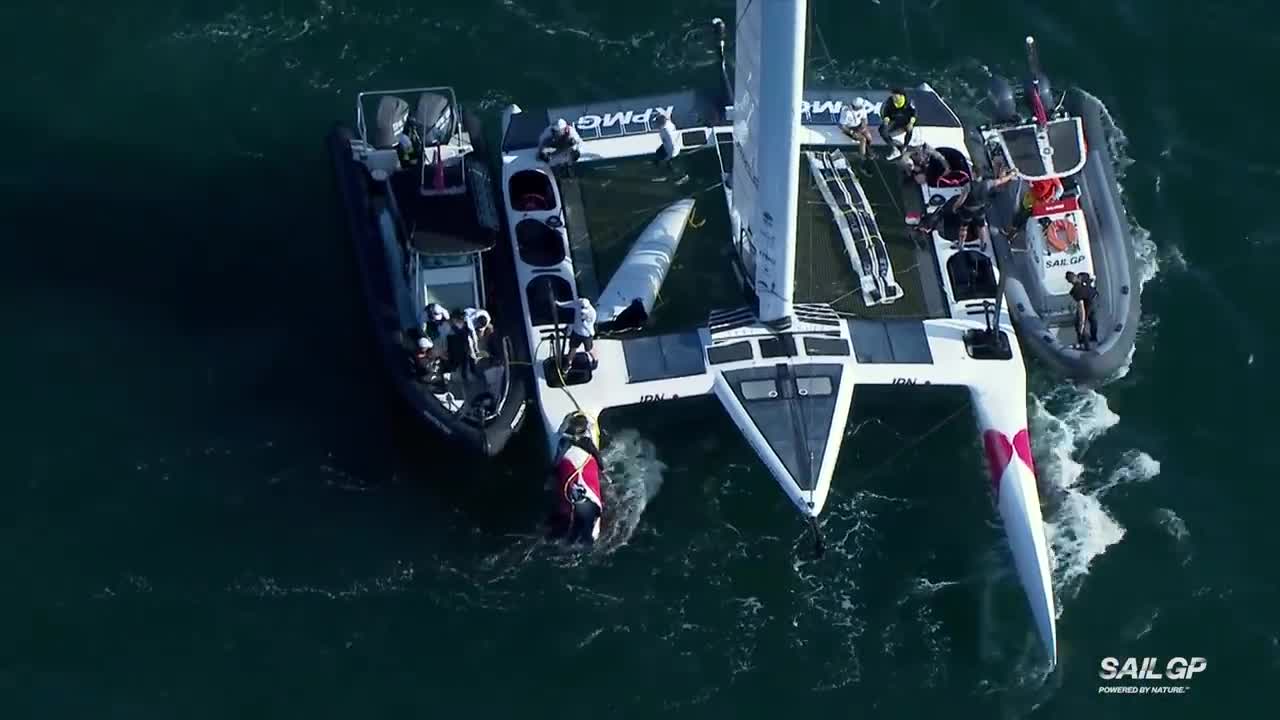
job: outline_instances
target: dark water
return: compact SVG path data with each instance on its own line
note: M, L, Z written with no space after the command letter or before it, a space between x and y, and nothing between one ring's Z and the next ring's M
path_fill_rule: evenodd
M520 467L460 465L389 412L336 214L321 139L331 121L350 118L355 90L446 82L486 109L657 91L706 83L709 57L697 43L706 17L734 14L729 2L593 3L573 1L132 3L51 2L0 8L0 66L6 71L0 211L7 253L2 272L6 430L2 435L0 717L558 717L595 711L609 716L822 717L1207 717L1224 706L1263 716L1280 665L1275 520L1273 308L1280 235L1273 208L1280 185L1272 69L1280 34L1262 2L984 3L989 18L954 0L819 2L817 12L836 63L823 68L829 79L858 84L929 80L962 108L973 108L985 64L1008 73L1019 68L1022 34L1034 31L1059 84L1078 84L1104 100L1125 135L1125 203L1151 241L1142 330L1130 373L1095 393L1033 375L1032 422L1057 564L1061 668L1047 678L989 500L964 396L862 392L825 521L829 555L814 562L802 525L713 401L616 416L613 458L625 518L605 552L574 561L533 544L537 479ZM1205 656L1210 666L1181 697L1098 696L1101 657Z

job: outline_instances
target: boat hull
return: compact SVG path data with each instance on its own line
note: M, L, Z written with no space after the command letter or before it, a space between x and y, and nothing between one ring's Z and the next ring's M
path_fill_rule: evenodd
M510 386L501 410L495 418L484 426L469 423L449 411L434 395L423 391L403 344L403 330L399 305L406 300L396 289L391 258L377 225L366 171L351 158L350 142L356 135L350 128L338 124L329 134L327 139L341 211L347 228L371 327L384 364L386 375L397 396L430 433L479 455L491 457L499 454L524 421L528 397L529 372L526 364L512 367ZM510 255L496 255L496 248L484 256L486 278L491 278L490 286L502 286L510 278L511 270L500 263ZM513 360L518 362L526 344L522 335L513 337ZM511 321L498 316L494 320L503 335L509 337ZM500 291L500 287L493 287L489 293Z
M1080 191L1080 203L1086 222L1095 280L1099 294L1098 309L1099 341L1088 350L1074 348L1075 330L1041 314L1034 299L1041 293L1035 269L1023 255L1014 252L1001 232L991 233L1003 270L1007 273L1006 291L1011 317L1026 349L1057 374L1081 381L1101 381L1114 376L1126 366L1132 353L1139 324L1141 280L1136 250L1121 200L1100 102L1084 93L1074 89L1067 94L1065 109L1083 120L1088 158L1083 171L1076 176ZM1004 227L1011 219L1017 200L1014 190L1006 193L992 208L992 227Z

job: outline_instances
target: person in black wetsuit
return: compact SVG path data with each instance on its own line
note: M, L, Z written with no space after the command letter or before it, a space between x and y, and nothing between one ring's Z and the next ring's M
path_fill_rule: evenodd
M996 178L974 178L963 191L951 197L943 207L929 216L918 228L923 232L930 232L948 217L956 217L960 224L958 236L952 247L957 247L969 241L972 237L977 236L985 246L988 239L986 213L988 205L996 190L1014 179L1016 175L1010 170Z
M1082 350L1089 350L1090 342L1097 343L1097 321L1095 310L1098 292L1089 273L1076 273L1068 271L1064 277L1072 286L1070 295L1076 305L1076 327L1078 344Z
M987 208L997 189L1012 181L1017 176L1012 172L1008 171L996 178L974 178L965 192L957 210L961 224L958 241L962 245L977 235L984 247L988 239L986 215Z
M907 97L905 90L895 87L880 108L881 121L879 127L879 133L885 142L899 152L903 151L909 144L912 137L917 118L917 110ZM891 136L899 133L903 135L901 141L895 139ZM896 153L892 153L890 157L896 157Z
M476 362L478 357L477 349L478 345L475 331L466 321L466 317L461 309L456 309L451 312L450 317L449 333L446 338L447 356L446 371L460 372L463 378L467 378L475 374L477 370Z

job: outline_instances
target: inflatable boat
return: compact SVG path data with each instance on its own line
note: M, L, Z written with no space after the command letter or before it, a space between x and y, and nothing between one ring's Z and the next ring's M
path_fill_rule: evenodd
M528 356L523 321L509 309L518 306L512 282L513 269L509 251L499 241L501 224L479 122L461 109L451 87L434 87L359 93L355 127L336 125L327 139L340 198L374 332L394 388L432 432L484 457L498 454L524 419L529 391Z
M1031 74L1018 98L1006 79L994 77L988 94L995 121L980 128L974 155L984 157L993 175L1012 170L1020 178L1003 187L988 211L993 245L1006 277L1005 293L1017 331L1032 354L1062 376L1084 381L1099 381L1113 376L1127 364L1134 346L1140 312L1140 279L1135 250L1115 177L1102 106L1097 99L1075 88L1056 98L1046 77L1040 71L1033 37L1026 38Z

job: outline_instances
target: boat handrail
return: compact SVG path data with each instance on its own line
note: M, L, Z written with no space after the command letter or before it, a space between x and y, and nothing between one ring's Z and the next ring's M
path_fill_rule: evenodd
M454 90L451 86L430 86L426 87L403 88L385 90L363 91L356 95L356 128L361 140L368 142L363 101L367 97L376 97L415 93L433 92L445 94L448 98L451 109L457 110L458 104Z

